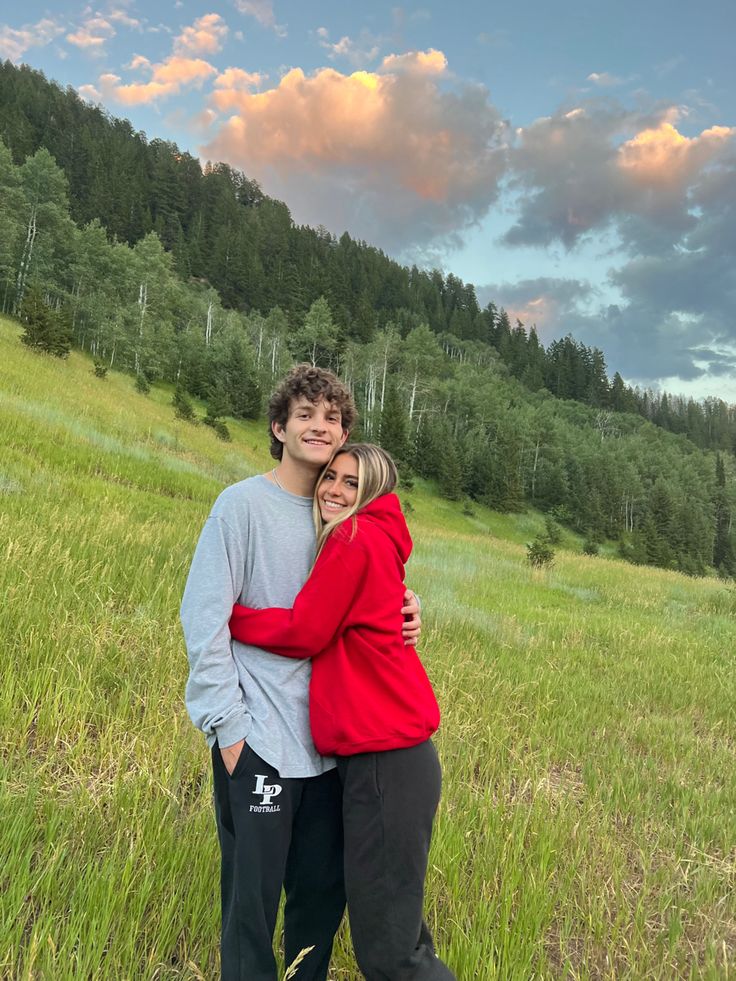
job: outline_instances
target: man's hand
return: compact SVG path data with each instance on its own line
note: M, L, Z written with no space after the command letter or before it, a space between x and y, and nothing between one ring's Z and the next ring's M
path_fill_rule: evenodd
M403 639L405 644L411 646L417 646L421 631L421 624L420 609L418 601L415 595L411 590L407 589L404 596L404 605L401 611L404 617L404 622L402 630Z
M229 747L221 747L220 751L224 764L229 775L232 775L241 753L244 749L245 741L243 738Z

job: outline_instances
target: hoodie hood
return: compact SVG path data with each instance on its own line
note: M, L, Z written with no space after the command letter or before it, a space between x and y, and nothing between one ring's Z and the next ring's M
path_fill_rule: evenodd
M389 493L379 497L357 512L358 519L367 521L379 528L391 539L401 559L402 563L406 563L412 550L413 544L401 507L399 499L395 493Z

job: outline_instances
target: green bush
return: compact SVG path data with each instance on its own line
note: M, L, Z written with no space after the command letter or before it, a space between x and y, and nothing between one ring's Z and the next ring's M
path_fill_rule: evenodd
M196 418L193 405L191 400L182 387L178 385L175 390L172 400L172 404L175 409L175 416L180 419L190 422L195 422Z
M532 542L527 544L527 559L534 569L538 569L551 568L554 563L555 553L548 539L540 535Z

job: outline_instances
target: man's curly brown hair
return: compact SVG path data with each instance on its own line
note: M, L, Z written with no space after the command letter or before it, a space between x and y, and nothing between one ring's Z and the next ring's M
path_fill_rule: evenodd
M333 372L306 363L295 366L281 382L270 398L268 409L268 416L271 457L281 461L283 452L283 445L273 433L272 423L285 427L289 416L289 412L293 402L303 397L314 404L322 400L340 410L343 429L349 431L356 422L357 412L352 394Z

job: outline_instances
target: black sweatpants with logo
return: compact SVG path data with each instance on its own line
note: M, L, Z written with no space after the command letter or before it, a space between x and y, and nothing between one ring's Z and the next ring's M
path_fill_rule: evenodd
M454 975L435 954L431 935L423 917L424 886L434 817L440 797L441 773L436 751L431 740L411 748L338 757L338 770L343 786L343 819L345 839L345 881L352 938L358 964L367 981L454 981Z
M336 769L319 776L301 779L283 778L246 745L242 751L232 775L228 774L216 742L212 750L215 808L222 860L221 871L222 927L221 945L222 981L277 981L277 969L272 943L282 885L286 894L284 933L286 965L290 964L303 948L315 947L305 956L295 976L296 981L326 981L333 940L344 911L343 846L340 781Z

